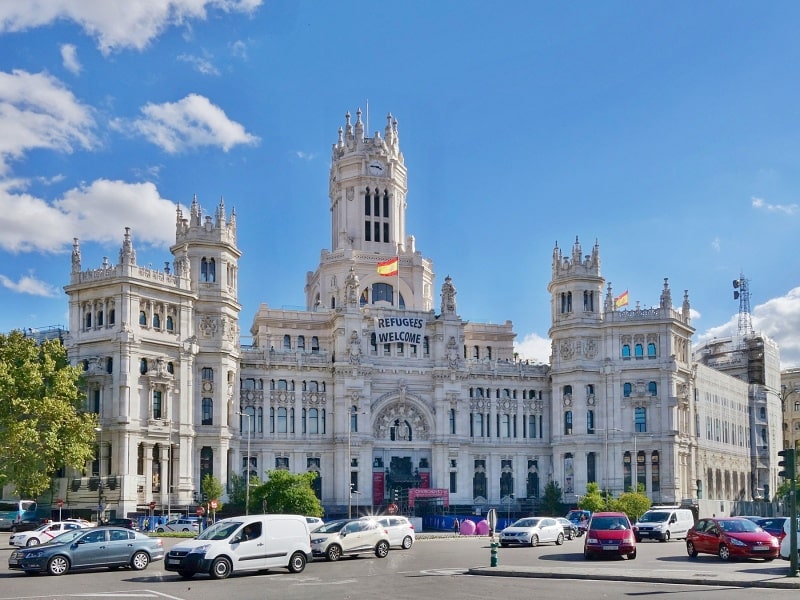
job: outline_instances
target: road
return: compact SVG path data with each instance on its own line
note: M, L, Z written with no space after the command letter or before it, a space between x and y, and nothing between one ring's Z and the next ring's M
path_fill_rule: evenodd
M335 563L317 560L307 566L303 573L291 574L282 569L259 574L236 576L218 582L202 575L187 581L163 570L163 562L152 563L144 572L102 569L91 572L54 577L44 575L33 577L8 570L8 534L0 533L0 600L80 600L98 596L120 599L223 600L232 598L248 600L304 600L317 597L327 600L373 600L377 597L402 598L420 597L441 600L501 598L505 600L528 600L532 597L551 598L626 598L632 595L667 593L675 600L710 596L722 592L727 600L752 599L753 589L676 584L527 578L467 575L469 568L490 566L491 555L488 538L455 538L419 539L410 551L392 550L384 560L371 556L344 559ZM559 546L547 545L534 548L501 548L498 552L498 565L543 566L552 565L553 569L574 568L577 574L590 564L592 569L624 569L626 573L650 573L656 571L679 574L702 571L721 574L742 570L756 575L787 570L785 561L725 563L712 556L689 560L682 541L640 543L637 560L597 560L587 564L582 555L582 539ZM783 598L798 592L789 590L758 589L760 599ZM177 541L165 537L165 546L169 547Z

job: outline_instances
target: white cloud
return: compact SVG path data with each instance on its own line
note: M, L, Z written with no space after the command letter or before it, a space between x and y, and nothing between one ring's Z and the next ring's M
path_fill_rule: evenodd
M96 125L92 109L79 103L71 92L57 79L45 73L34 74L14 69L12 73L0 72L0 170L0 175L8 172L8 161L19 158L32 149L49 149L70 153L77 147L92 149L97 143L94 133Z
M219 146L226 152L236 145L243 144L255 145L259 142L259 138L246 132L242 125L229 119L223 111L203 96L192 93L176 103L148 104L141 109L145 117L126 124L130 129L143 136L169 153L173 154L198 146ZM124 122L118 121L113 125L121 129L127 126Z
M206 75L220 75L219 71L212 63L209 58L196 56L187 54L181 54L177 56L177 60L191 64L199 73Z
M82 68L77 56L77 50L75 46L71 44L63 44L61 47L61 53L63 66L69 71L77 76L81 72Z
M138 0L90 2L86 0L39 0L35 2L23 2L8 1L0 2L0 32L18 32L50 24L57 20L70 20L75 22L90 36L97 40L98 47L104 55L125 48L142 50L168 27L187 25L193 20L206 20L208 8L227 12L252 13L262 4L262 0Z
M719 237L716 237L712 240L711 245L712 249L716 252L719 253L721 249L721 242Z
M525 335L521 342L515 343L515 350L520 360L529 360L535 362L549 364L551 351L551 343L548 338L542 337L534 333Z
M247 51L247 45L243 40L238 40L230 45L231 54L235 57L237 57L247 61L248 56Z
M307 160L310 161L314 159L316 155L312 153L308 153L303 151L296 151L295 153L297 157L303 160Z
M752 204L753 208L766 210L768 212L774 212L783 213L787 215L792 215L797 212L798 208L797 204L782 205L778 204L772 204L765 202L762 198L752 197Z
M21 277L19 281L15 282L5 275L0 274L0 283L4 287L18 293L36 296L51 297L60 297L62 293L60 289L36 278L31 274Z
M60 199L50 202L24 192L25 182L18 180L0 180L0 248L14 253L29 252L57 253L71 249L72 238L103 243L116 243L121 241L124 227L131 227L136 243L164 247L174 242L176 206L172 201L162 198L153 183L132 183L99 179L88 185L69 190Z
M763 334L777 342L780 350L781 369L800 367L800 338L797 334L800 329L800 287L796 287L783 296L771 299L762 304L756 306L752 311L751 320L754 331L758 334ZM722 338L736 336L738 331L738 313L731 316L728 322L709 329L701 334L697 334L697 343L703 343L715 338Z

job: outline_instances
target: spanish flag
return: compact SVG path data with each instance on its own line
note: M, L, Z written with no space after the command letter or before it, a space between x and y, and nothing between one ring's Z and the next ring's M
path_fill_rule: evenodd
M379 262L377 266L377 273L381 276L389 277L390 276L394 276L398 274L399 257L395 257L384 262Z
M628 290L626 290L614 299L615 308L620 308L629 304L629 294Z

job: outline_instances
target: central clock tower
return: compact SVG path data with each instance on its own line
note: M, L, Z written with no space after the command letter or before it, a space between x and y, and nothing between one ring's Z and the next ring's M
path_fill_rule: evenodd
M316 272L308 274L305 291L308 310L333 309L344 305L345 278L355 275L360 283L359 296L361 304L373 303L371 283L381 282L391 286L391 297L381 297L381 301L387 302L396 308L430 311L433 307L432 294L434 276L431 261L423 258L415 249L413 236L406 236L407 170L399 147L398 124L391 114L387 115L383 138L377 130L372 137L366 137L360 108L353 125L348 111L344 128L339 129L337 142L333 144L329 186L331 221L331 250L322 252L321 262ZM377 263L398 257L398 276L389 278L377 275Z

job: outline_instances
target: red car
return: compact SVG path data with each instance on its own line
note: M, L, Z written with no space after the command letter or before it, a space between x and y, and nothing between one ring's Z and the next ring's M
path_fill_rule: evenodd
M626 514L619 512L597 512L592 515L587 528L584 544L584 555L586 559L591 559L597 556L625 556L631 560L636 558L636 543L633 528Z
M768 561L777 558L779 551L779 543L777 539L751 520L739 517L702 518L697 524L688 531L686 542L688 555L693 558L700 553L714 554L727 561L737 558L762 558Z

